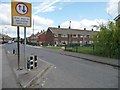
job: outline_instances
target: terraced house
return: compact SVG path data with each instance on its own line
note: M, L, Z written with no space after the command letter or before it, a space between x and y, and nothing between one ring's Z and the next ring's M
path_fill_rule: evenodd
M93 42L93 35L97 33L97 31L93 31L93 29L91 30L86 30L86 28L83 29L85 30L75 29L71 29L70 27L68 28L60 28L60 26L58 26L58 28L53 27L49 27L47 30L46 35L46 43L49 45L63 45L72 43L76 43L82 45L80 46L87 44L92 44Z
M45 43L45 39L46 31L42 30L40 30L42 31L35 34L36 35L32 34L32 35L28 37L28 42L35 43L39 45L43 45Z

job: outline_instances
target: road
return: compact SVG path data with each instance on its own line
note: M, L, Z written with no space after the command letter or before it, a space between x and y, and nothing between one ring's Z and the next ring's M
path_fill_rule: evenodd
M114 68L111 66L106 65L93 62L73 57L62 55L53 50L44 48L38 48L26 46L26 53L29 54L35 54L40 58L55 65L55 69L54 67L47 75L45 81L43 81L43 84L42 84L44 88L117 88L118 86L118 70ZM4 46L8 51L12 51L13 48L16 48L17 45L15 44L7 44ZM23 45L21 45L21 52L23 52Z

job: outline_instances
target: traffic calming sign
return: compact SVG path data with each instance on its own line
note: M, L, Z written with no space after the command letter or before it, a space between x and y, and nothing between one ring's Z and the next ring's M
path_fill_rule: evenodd
M22 2L11 2L11 12L12 16L11 14L12 18L12 21L11 19L12 25L12 26L16 26L27 27L31 27L31 12L32 14L31 8L31 4L30 3Z
M18 3L15 8L18 13L22 15L23 15L27 14L28 10L28 7L23 3Z

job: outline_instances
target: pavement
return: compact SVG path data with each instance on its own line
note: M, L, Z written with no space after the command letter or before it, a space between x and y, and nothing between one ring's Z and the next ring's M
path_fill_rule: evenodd
M0 77L0 89L2 89L2 45L0 43L0 74L1 72Z
M19 84L18 84L12 69L9 63L8 59L6 55L5 48L4 50L1 46L0 51L2 51L2 53L1 52L0 54L2 54L2 58L1 60L2 64L1 68L2 66L1 70L2 68L2 74L1 72L2 76L2 80L1 79L0 81L2 81L2 87L3 89L6 88L19 88L20 87ZM9 82L9 83L8 84L8 82Z
M86 60L94 62L108 65L116 67L120 67L119 60L117 59L115 59L103 57L92 55L85 54L73 52L65 51L62 49L58 51L54 50L51 49L51 51L55 52L53 51L55 51L60 54L63 55L74 57ZM28 45L28 46L38 48L42 48L39 46L32 46Z
M118 59L114 59L103 57L92 55L84 54L80 53L76 53L65 51L60 51L59 53L63 55L70 56L82 59L94 62L108 65L116 67L120 67L119 60Z
M17 55L13 54L12 51L7 51L6 49L6 53L3 54L6 55L6 56L7 57L2 60L7 60L7 67L9 68L4 69L5 67L3 66L3 73L7 73L5 74L7 75L9 79L7 80L10 80L14 78L13 82L14 81L16 82L12 83L9 81L8 81L5 83L3 83L3 88L32 88L40 87L42 80L44 80L45 75L47 75L47 73L51 70L54 65L43 60L38 57L37 63L38 63L37 69L36 67L32 70L30 70L30 71L24 68L24 57L22 53L21 52L20 59L20 70L18 70L18 64ZM30 57L30 55L26 54L26 58ZM8 79L5 77L3 81L5 81ZM10 84L6 87L6 83L8 84ZM11 72L9 72L10 70L8 69L11 69ZM8 74L11 73L11 75ZM4 50L3 52L5 52ZM6 70L7 69L9 70Z

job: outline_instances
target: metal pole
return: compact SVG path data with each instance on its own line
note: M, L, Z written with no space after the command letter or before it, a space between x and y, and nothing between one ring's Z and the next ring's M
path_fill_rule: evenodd
M26 44L26 27L24 27L24 69L26 69L26 52L25 54L26 48L25 50Z
M17 26L17 37L18 35L17 40L18 38L17 42L18 54L18 70L20 70L20 52L19 39L19 26Z

